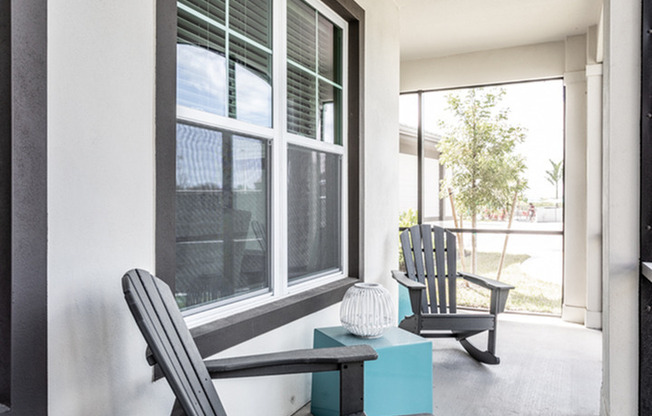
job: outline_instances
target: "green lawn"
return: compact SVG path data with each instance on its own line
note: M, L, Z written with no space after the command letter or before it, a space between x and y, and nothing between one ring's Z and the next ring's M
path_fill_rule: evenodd
M511 290L507 304L507 310L559 314L561 313L561 284L540 280L527 275L521 267L521 264L530 257L524 254L516 255L506 254L505 263L500 281L514 285L515 289ZM488 308L489 304L489 291L461 280L458 284L458 305L464 306ZM491 278L495 278L501 253L485 253L479 252L477 259L477 274ZM471 261L470 255L465 257L465 264L469 267Z

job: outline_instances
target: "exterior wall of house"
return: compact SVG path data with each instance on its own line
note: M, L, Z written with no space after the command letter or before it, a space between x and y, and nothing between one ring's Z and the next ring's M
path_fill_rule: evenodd
M128 311L122 295L120 279L125 270L136 267L154 270L155 156L154 138L155 38L155 0L133 1L90 2L83 0L50 0L48 18L48 104L49 108L48 189L48 274L49 414L53 416L84 415L143 415L168 414L174 399L165 381L151 382L152 371L145 361L145 344ZM396 264L397 203L386 192L397 184L399 63L398 10L393 0L360 0L360 5L366 9L365 83L365 141L363 145L363 263L365 280L379 282L396 291L388 273ZM230 414L289 415L309 400L309 376L280 376L273 384L267 379L220 382L219 391ZM223 352L224 356L308 347L312 344L312 328L338 324L338 305L333 306Z
M123 273L134 266L154 270L154 32L155 0L98 2L79 0L53 0L48 2L48 215L49 229L48 242L49 414L53 416L119 414L129 415L168 414L171 402L169 387L162 383L151 383L151 371L144 359L145 344L130 316L123 298L120 279Z
M638 414L638 338L639 243L640 101L640 46L641 2L635 0L617 1L606 0L605 5L605 53L604 76L603 143L603 264L603 392L602 415L621 416Z
M365 82L365 139L362 150L364 155L363 168L363 195L361 204L363 208L363 263L365 280L380 283L390 290L397 300L397 284L391 279L390 270L397 268L398 258L398 207L397 194L390 191L398 189L398 162L399 146L398 105L400 70L398 10L393 0L359 0L358 2L366 11Z

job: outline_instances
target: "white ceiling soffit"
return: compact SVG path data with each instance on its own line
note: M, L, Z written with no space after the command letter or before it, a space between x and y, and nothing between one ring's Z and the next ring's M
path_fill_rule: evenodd
M495 49L563 40L568 36L584 34L589 26L598 24L602 5L602 0L395 0L399 7L401 31L401 60L405 61L438 57Z

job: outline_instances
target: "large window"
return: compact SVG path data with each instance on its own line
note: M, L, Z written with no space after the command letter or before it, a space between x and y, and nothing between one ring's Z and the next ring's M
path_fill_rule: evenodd
M345 169L347 154L345 111L347 97L344 70L347 46L347 22L322 4L312 0L179 0L177 6L176 86L175 205L174 285L177 301L182 308L193 312L249 299L274 298L346 275L347 173Z

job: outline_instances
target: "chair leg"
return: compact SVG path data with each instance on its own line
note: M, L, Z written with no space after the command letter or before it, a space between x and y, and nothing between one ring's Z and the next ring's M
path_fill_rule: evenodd
M464 348L472 357L478 361L483 363L492 365L496 365L500 363L500 359L493 353L489 351L482 351L477 348L470 343L466 338L459 339L459 341Z
M496 330L494 329L488 331L488 343L486 351L482 351L470 343L467 338L481 332L463 333L459 334L456 338L471 356L478 361L486 364L495 365L500 364L500 359L495 355L496 349Z
M364 409L364 362L355 363L342 364L340 368L340 416L365 416Z

